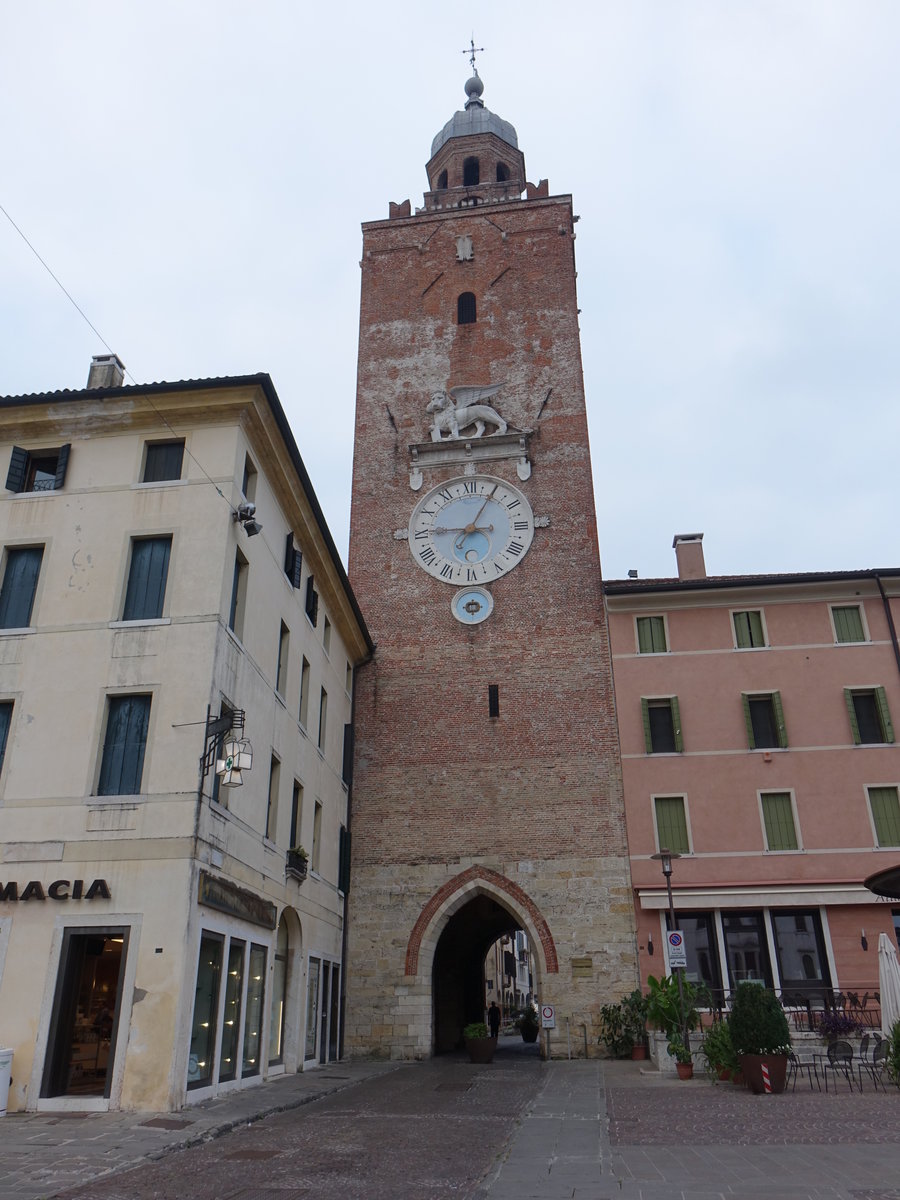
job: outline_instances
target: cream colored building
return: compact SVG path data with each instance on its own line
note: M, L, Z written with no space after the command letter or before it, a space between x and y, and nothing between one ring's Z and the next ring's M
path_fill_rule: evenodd
M88 389L0 399L0 661L0 1045L14 1049L9 1109L173 1109L338 1057L341 1042L342 952L349 845L347 826L353 672L370 655L372 644L271 381L267 375L125 387L117 358L94 359ZM229 750L244 764L241 786L223 773Z

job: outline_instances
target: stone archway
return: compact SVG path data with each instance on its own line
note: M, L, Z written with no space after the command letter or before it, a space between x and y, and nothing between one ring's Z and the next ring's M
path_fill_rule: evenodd
M465 1023L483 1018L483 962L488 947L503 933L523 929L534 952L536 984L546 975L558 973L558 959L552 933L538 908L523 889L499 873L481 866L472 867L447 881L424 906L409 938L406 956L406 978L415 978L419 994L429 1007L430 1046L421 1049L435 1054L454 1048Z

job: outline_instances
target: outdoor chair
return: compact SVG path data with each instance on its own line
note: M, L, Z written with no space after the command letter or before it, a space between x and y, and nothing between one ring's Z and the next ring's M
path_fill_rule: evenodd
M792 1080L792 1091L796 1090L797 1077L802 1072L806 1072L809 1080L810 1091L812 1089L813 1075L815 1075L816 1083L821 1093L821 1084L815 1060L800 1059L794 1051L790 1051L788 1057L788 1064L786 1082Z
M876 1090L880 1079L882 1089L886 1091L885 1081L887 1077L887 1059L889 1047L889 1042L881 1039L875 1046L871 1059L866 1058L861 1055L857 1065L860 1087L862 1091L862 1075L863 1071L870 1075Z
M826 1057L819 1056L825 1079L826 1091L828 1093L828 1077L830 1072L835 1073L835 1087L837 1073L842 1074L846 1079L851 1091L853 1090L852 1074L853 1066L853 1049L849 1042L842 1040L838 1040L828 1045Z

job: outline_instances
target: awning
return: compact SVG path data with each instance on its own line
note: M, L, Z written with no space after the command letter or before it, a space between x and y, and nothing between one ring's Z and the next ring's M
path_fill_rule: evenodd
M869 875L864 882L864 886L876 895L895 900L900 900L900 864Z

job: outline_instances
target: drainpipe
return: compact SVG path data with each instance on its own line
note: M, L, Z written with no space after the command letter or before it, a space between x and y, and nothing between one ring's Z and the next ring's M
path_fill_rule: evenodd
M900 673L900 644L898 644L898 637L889 601L887 597L880 577L876 573L874 577L881 596L890 634L894 654L898 669L898 673Z

